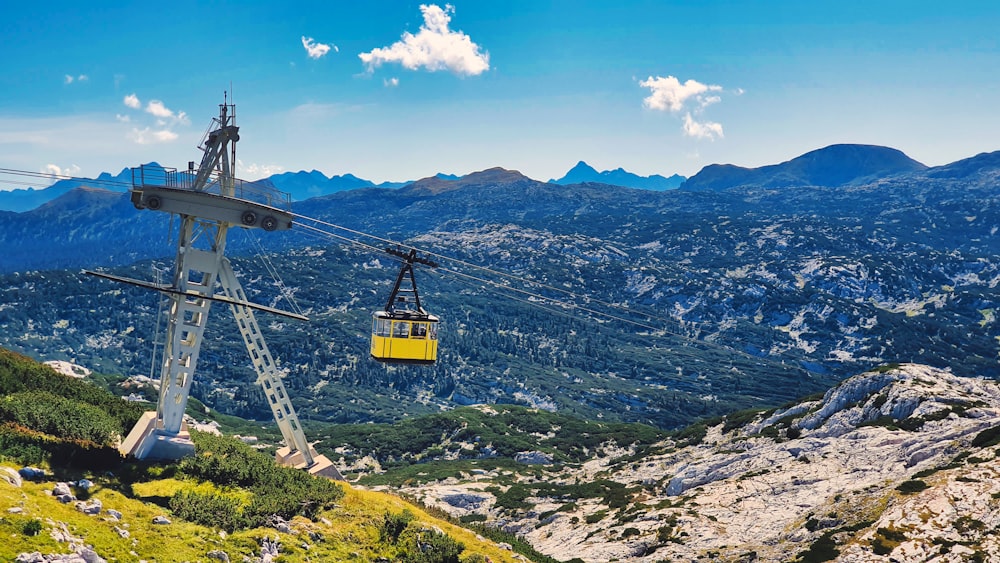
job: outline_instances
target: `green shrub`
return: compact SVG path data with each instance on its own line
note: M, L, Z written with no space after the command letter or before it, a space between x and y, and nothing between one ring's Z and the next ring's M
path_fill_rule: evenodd
M22 527L22 533L27 536L33 536L37 535L41 532L42 528L42 524L41 520L37 519L31 519L25 523Z
M925 490L930 487L924 481L917 479L910 479L912 480L905 481L896 487L896 490L905 495L914 494Z
M219 528L231 532L248 527L248 523L240 502L235 499L219 494L202 494L195 492L180 491L170 498L169 507L176 516L185 520L206 526Z
M96 406L58 396L46 391L27 391L6 396L0 399L0 420L12 422L65 440L84 440L103 445L111 445L117 442L120 432L118 421Z
M835 560L840 553L833 535L834 531L824 533L821 537L814 541L810 548L798 555L797 562L802 563L818 563Z
M55 467L77 468L93 470L110 469L118 467L124 459L116 448L81 440L64 440L12 423L0 423L0 454L21 463L30 464L38 464L45 460Z
M459 556L465 548L464 544L437 530L422 530L415 535L413 548L408 550L402 558L403 563L461 563Z
M301 470L277 465L272 458L254 450L240 441L199 432L192 432L196 450L194 456L183 459L178 466L180 472L194 478L211 482L220 487L241 487L249 490L253 495L249 505L243 508L241 518L233 521L239 527L254 527L260 525L268 516L277 515L287 520L299 515L312 519L320 510L327 508L345 495L340 485L324 478L315 477Z
M403 532L415 518L411 511L405 509L400 513L395 515L388 512L383 516L383 520L379 525L379 535L381 543L396 543Z
M985 447L990 447L1000 443L1000 426L996 426L984 430L978 433L972 440L971 445L978 448Z

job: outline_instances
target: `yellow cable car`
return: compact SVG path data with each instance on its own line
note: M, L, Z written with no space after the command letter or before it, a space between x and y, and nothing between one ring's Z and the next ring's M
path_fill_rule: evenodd
M434 267L435 263L428 260L416 257L416 250L406 253L390 248L386 252L405 259L384 311L376 311L373 315L371 347L370 352L373 359L388 363L433 364L437 359L438 339L438 317L427 313L421 306L413 271L413 264L417 262ZM407 274L409 275L410 288L400 288ZM410 302L407 296L399 294L412 294L413 309L408 308Z

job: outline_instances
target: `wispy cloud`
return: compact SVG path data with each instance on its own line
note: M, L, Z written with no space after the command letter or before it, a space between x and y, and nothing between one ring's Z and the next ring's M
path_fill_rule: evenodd
M143 111L155 117L155 128L151 126L141 127L142 118L141 114L136 115L141 126L134 126L125 136L134 143L143 145L158 143L167 143L175 140L180 136L174 129L180 126L190 125L190 120L184 111L176 112L168 108L161 100L150 100ZM123 97L123 104L130 109L137 110L142 109L142 103L136 94L132 93ZM115 117L118 122L129 123L133 121L132 116L118 113Z
M701 122L695 121L692 117L690 113L684 115L683 131L686 135L697 138L713 139L723 137L723 129L721 124L714 122L707 121Z
M339 52L338 46L334 45L320 43L309 37L302 36L301 38L302 44L306 51L309 58L318 59L329 53L331 49L335 52Z
M706 107L721 102L722 86L705 84L692 79L682 82L673 76L661 77L650 77L646 80L640 81L639 86L650 89L650 95L643 99L644 107L657 111L667 111L677 114L684 112L682 129L685 135L693 137L713 140L724 136L722 124L715 122L696 120L694 116L701 114ZM743 92L737 89L737 95Z
M190 125L190 120L185 112L181 111L175 113L174 111L167 108L163 102L159 100L151 100L147 105L145 109L146 112L158 118L157 123L159 126Z
M387 87L397 87L399 84L399 79L396 77L390 77L392 78L384 79L383 82L384 86Z
M68 85L75 82L84 82L89 80L89 76L85 74L81 74L77 76L66 74L64 77L64 84Z
M75 165L71 165L67 167L61 167L55 164L49 164L45 165L41 171L41 173L50 175L57 180L59 177L72 176L79 173L81 170L79 166Z
M242 177L257 179L266 178L284 171L284 167L277 165L265 165L253 163L247 164L237 158L237 173Z
M489 69L489 54L481 51L480 46L472 42L471 38L463 32L450 30L449 24L455 8L449 4L443 8L432 4L420 6L424 21L416 35L404 31L400 40L387 47L376 48L369 52L362 53L358 55L370 72L385 63L397 63L410 70L425 69L429 71L447 70L459 75L471 76L480 74Z
M178 139L178 134L166 129L154 130L148 126L143 129L134 128L127 134L128 138L137 144L144 145L149 144L170 142Z

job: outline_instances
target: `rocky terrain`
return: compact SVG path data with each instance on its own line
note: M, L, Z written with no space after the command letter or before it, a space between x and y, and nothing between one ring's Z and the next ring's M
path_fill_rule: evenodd
M517 477L501 471L479 472L426 485L402 488L402 492L470 521L481 520L525 536L540 552L565 560L576 557L588 562L621 561L691 561L707 558L723 561L996 561L1000 556L1000 543L994 533L1000 524L1000 458L995 447L1000 437L1000 385L994 381L953 376L949 371L916 364L904 364L867 372L847 380L821 397L770 411L736 413L695 428L644 453L608 450L582 465L549 466L544 473ZM605 481L624 485L624 495L605 494L603 498L573 498L564 494L575 485ZM550 460L527 457L522 462L546 464ZM517 488L520 502L512 502L509 495ZM495 483L513 478L515 482L498 487Z
M707 167L682 188L659 192L592 183L560 185L535 181L511 170L488 169L458 178L431 177L398 189L358 188L296 203L298 228L272 236L236 229L226 246L251 300L291 308L290 295L311 320L308 324L267 317L262 329L303 415L320 422L385 422L469 404L510 403L549 408L587 418L638 422L675 430L698 418L751 407L773 406L825 389L846 377L887 362L911 362L950 368L956 375L1000 378L996 288L1000 280L1000 151L929 169L886 147L839 145L811 152L789 162L735 174ZM166 214L135 210L125 194L80 189L29 212L4 214L0 227L0 344L38 359L69 361L100 373L153 376L160 306L154 293L80 275L80 269L114 268L121 275L150 281L170 270L175 230ZM383 306L398 268L379 248L396 240L435 254L442 267L419 275L424 307L441 318L439 362L428 368L392 368L367 360L370 314ZM211 408L245 418L270 419L270 410L256 385L230 315L214 307L192 394Z

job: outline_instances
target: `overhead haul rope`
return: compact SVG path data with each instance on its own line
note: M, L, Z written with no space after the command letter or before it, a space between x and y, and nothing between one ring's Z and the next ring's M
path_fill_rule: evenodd
M675 324L680 324L677 320L638 310L629 307L583 295L545 283L511 274L417 247L413 245L381 237L325 221L293 213L293 216L299 219L342 230L355 235L367 237L386 244L402 246L413 248L424 254L457 264L523 283L561 293L576 299L580 299L627 312L637 314L652 320ZM314 230L329 236L355 244L361 245L377 252L384 252L384 250L341 235L336 235L315 227L311 227ZM549 301L559 301L554 299L542 296ZM310 228L309 226L299 223L299 226Z
M573 298L584 300L645 317L649 319L682 326L688 325L698 330L711 330L700 323L669 318L583 295L561 288L486 267L389 239L303 215L292 213L293 217L344 231L357 236L365 237L387 244L414 248L427 255L523 283L564 294ZM554 304L638 326L648 330L663 332L693 342L705 342L700 339L661 327L657 328L632 320L542 295L450 269L440 267L432 271L440 271L467 283L475 282L518 293ZM114 180L96 179L4 168L0 168L0 177L4 174L49 180L78 180L108 186L132 187L133 183ZM372 252L383 254L384 249L341 235L329 232L312 225L299 223L302 234L313 236L320 240L324 237L333 238ZM567 315L568 313L547 307L536 302L509 295L504 296L531 305L553 313ZM0 178L0 183L31 186L31 183L21 180L12 180ZM753 356L744 351L719 343L712 344L729 349L741 355ZM255 239L262 256L264 253L260 243ZM289 301L298 310L297 305L291 297Z
M698 340L686 335L665 328L654 326L578 304L565 301L470 274L439 266L430 272L450 275L466 282L477 282L482 285L487 285L566 308L582 311L596 316L629 324L654 332L662 332L694 341ZM296 217L339 228L349 232L369 237L382 242L415 248L423 253L495 274L527 284L532 284L564 293L581 299L581 296L572 292L531 280L473 264L436 253L427 251L405 244L333 224L298 215ZM384 253L384 249L347 237L326 231L317 227L300 223L299 227L314 233L336 239L375 253ZM559 311L532 301L506 294L506 297L550 311L568 315L565 311ZM613 304L583 296L597 303L615 307ZM663 320L653 315L647 315L652 318Z
M359 237L364 237L386 244L414 248L424 254L462 266L562 294L574 299L582 300L644 317L648 319L682 327L686 324L701 331L705 328L698 323L670 318L599 299L541 282L483 266L401 242L292 212L294 218L343 231ZM648 330L659 330L685 338L692 337L662 328L658 328L636 321L576 304L505 285L451 269L439 268L441 272L521 294L555 304L638 326ZM132 187L132 183L108 179L92 179L59 174L0 168L0 175L5 174L43 179L76 180L103 185ZM319 236L334 238L366 250L382 254L384 249L342 235L338 235L311 225L299 222L299 227ZM273 271L273 265L264 264L279 286L282 296L286 295L285 288ZM0 180L1 182L29 185L26 181ZM254 236L254 241L262 256L265 254L259 241ZM288 298L294 309L299 309L293 298Z

